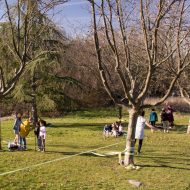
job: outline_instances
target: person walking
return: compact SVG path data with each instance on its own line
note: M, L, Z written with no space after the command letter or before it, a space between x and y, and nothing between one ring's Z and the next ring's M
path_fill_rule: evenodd
M137 150L137 155L140 155L141 150L143 142L144 136L144 130L145 126L147 126L153 130L154 128L155 130L154 126L153 126L147 122L144 116L145 115L145 111L142 111L140 115L138 116L136 125L135 138L135 144L137 140L139 140L138 151Z

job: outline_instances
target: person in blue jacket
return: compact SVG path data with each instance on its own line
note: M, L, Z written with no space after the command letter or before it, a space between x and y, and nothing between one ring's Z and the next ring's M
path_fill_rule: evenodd
M155 127L156 121L158 121L158 117L156 111L155 113L155 109L152 109L151 114L150 112L149 122L151 125Z
M20 138L20 126L22 122L21 117L22 117L20 113L17 113L16 116L15 121L13 126L13 130L15 135L14 143L17 144L21 143L19 142Z

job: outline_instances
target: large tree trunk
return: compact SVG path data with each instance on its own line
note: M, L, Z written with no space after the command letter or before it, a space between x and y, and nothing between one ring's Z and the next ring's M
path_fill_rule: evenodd
M124 161L124 164L127 166L131 164L134 165L134 155L135 139L135 135L136 123L138 115L138 113L137 109L133 108L129 111L129 118L128 131L126 143L126 149Z

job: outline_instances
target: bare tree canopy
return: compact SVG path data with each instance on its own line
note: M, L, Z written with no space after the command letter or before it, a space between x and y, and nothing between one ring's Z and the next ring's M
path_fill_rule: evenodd
M99 71L104 87L109 95L117 105L131 106L128 130L128 136L126 148L127 152L125 160L125 165L133 164L134 144L135 130L136 122L139 111L148 106L155 106L161 103L168 98L177 80L190 64L188 59L190 50L189 44L190 30L189 16L190 2L183 0L180 1L176 0L142 0L138 1L130 0L125 1L119 0L101 0L99 4L93 0L88 0L91 4L92 10L95 49L97 56L97 60ZM159 73L160 78L164 74L168 74L168 86L164 96L152 105L147 105L143 102L147 96L149 91L154 85L155 79ZM109 72L105 69L105 52L110 52L109 61L110 68ZM115 85L111 85L109 78L110 73L116 84L123 89L118 91ZM160 72L163 68L165 72Z
M43 34L51 21L46 19L46 24L39 26L43 19L43 15L45 16L47 12L55 6L61 3L68 2L65 0L53 0L45 1L29 0L25 1L21 0L13 1L11 2L7 0L2 0L1 5L3 8L4 13L3 14L0 30L1 35L0 40L0 45L7 55L8 58L12 56L13 60L4 59L0 64L0 96L1 98L5 96L11 92L14 88L24 69L27 64L31 63L32 60L37 58L46 52L41 52L33 57L33 48L38 46L38 40L39 36ZM37 17L40 13L42 17ZM6 74L9 73L9 75Z

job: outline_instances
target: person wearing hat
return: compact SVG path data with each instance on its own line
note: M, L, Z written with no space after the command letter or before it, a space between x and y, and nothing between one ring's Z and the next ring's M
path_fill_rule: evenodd
M16 116L15 123L14 121L13 129L15 136L14 142L15 144L19 144L20 137L19 133L20 135L20 126L22 122L21 118L21 114L19 113L17 113Z

